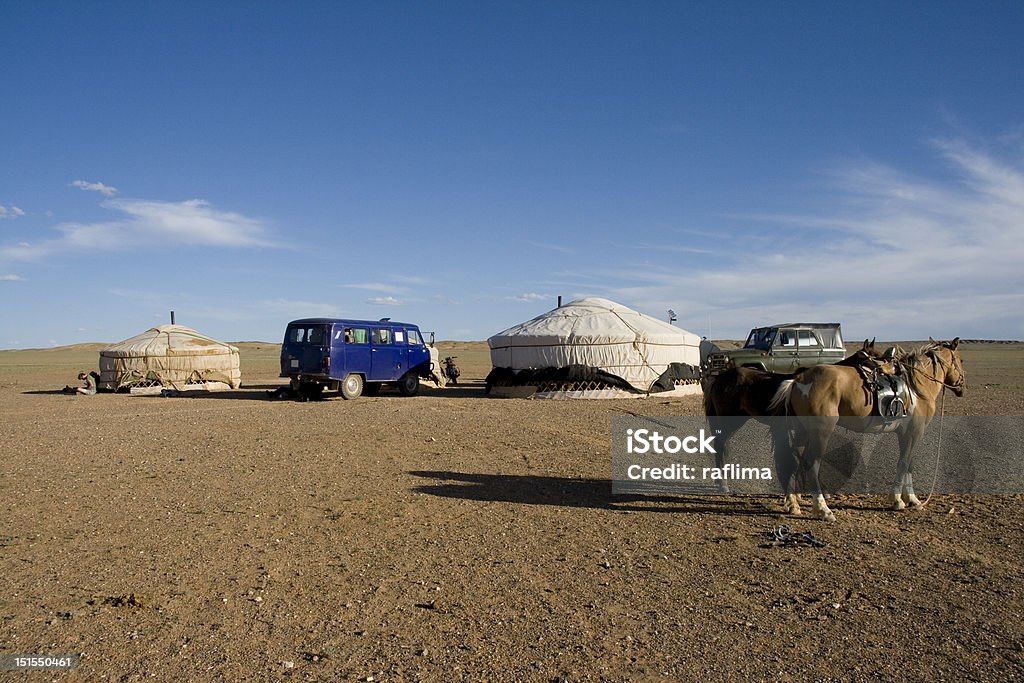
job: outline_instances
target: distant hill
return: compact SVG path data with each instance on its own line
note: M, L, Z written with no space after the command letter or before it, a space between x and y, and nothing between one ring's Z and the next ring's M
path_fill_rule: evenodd
M91 342L89 343L84 343L60 346L47 347L23 349L9 349L7 350L24 351L49 352L74 351L93 351L97 352L109 346L110 343Z

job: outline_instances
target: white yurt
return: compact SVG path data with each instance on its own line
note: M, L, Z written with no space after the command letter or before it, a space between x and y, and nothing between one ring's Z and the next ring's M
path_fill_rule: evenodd
M239 349L184 326L178 325L162 325L103 349L100 353L100 377L98 388L113 391L126 389L139 390L169 387L180 391L195 389L217 390L239 388L241 378Z
M488 338L493 369L487 379L488 393L492 395L543 398L616 398L699 393L700 337L685 330L604 298L581 298Z

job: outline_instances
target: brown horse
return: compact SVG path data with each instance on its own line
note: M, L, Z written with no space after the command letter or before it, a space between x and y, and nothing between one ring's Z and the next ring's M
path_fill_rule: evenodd
M728 444L732 436L742 426L743 422L729 417L749 417L773 424L773 422L761 419L773 416L767 407L777 394L782 383L796 376L789 374L777 374L750 367L728 368L712 378L704 388L704 407L710 428L721 437L715 457L716 468L721 469L728 460ZM724 479L717 482L722 493L729 493L728 485ZM783 431L778 434L772 431L773 442L786 435ZM778 450L778 445L773 443L773 449Z
M732 417L750 417L766 423L772 428L773 449L777 458L788 456L790 435L781 421L762 419L782 415L784 407L770 405L778 393L782 383L794 379L807 370L801 369L794 374L779 374L752 367L739 367L728 369L708 379L704 387L704 408L710 427L722 438L718 441L721 445L716 454L716 467L721 469L728 459L728 443L733 434L742 426L743 422L733 419L718 419ZM860 365L870 365L891 373L891 350L885 354L879 353L876 349L874 340L865 339L863 347L838 364L855 368ZM795 495L787 495L785 505L787 509L799 509ZM722 479L718 484L721 492L728 492L728 485ZM787 472L796 468L784 467Z
M854 367L822 365L806 370L780 384L778 391L768 407L769 411L795 416L794 426L797 436L793 442L803 445L803 457L777 458L778 476L786 489L799 459L811 474L815 513L829 522L836 518L825 502L818 478L820 460L837 425L859 432L895 431L898 436L900 455L892 491L892 505L896 510L922 506L913 489L913 450L931 419L936 414L940 395L948 387L957 397L964 394L966 380L959 350L959 337L947 342L937 342L931 338L927 345L903 357L902 364L911 394L907 418L888 424L878 418L874 397L864 391L862 378ZM798 506L793 512L799 514Z

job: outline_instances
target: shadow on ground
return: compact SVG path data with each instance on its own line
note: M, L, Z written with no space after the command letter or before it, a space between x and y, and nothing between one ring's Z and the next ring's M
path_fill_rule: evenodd
M434 387L427 385L421 385L421 395L425 396L445 398L479 398L485 396L486 384L482 382L467 382L454 385L450 384L444 387Z
M777 499L771 496L737 496L714 494L711 489L694 487L692 495L630 495L613 495L611 479L583 479L562 477L467 473L448 471L410 471L412 476L444 482L418 485L414 488L416 492L442 497L491 502L505 502L528 505L543 505L626 511L707 513L729 515L750 515L777 516L778 512L768 506Z
M286 394L272 395L276 390L288 388L287 384L268 384L264 385L251 385L239 390L211 392L197 392L179 396L171 396L177 398L197 398L208 399L298 401L302 400L296 396ZM418 396L437 398L484 398L484 383L478 383L437 388L427 385L421 385ZM373 393L367 391L355 401L372 400L377 397L386 398L398 398L402 396L396 386L385 386ZM308 401L344 401L338 391L325 391L317 397L311 397Z

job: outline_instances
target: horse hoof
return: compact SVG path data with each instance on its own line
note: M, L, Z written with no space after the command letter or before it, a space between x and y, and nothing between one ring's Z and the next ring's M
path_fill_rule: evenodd
M836 522L836 517L832 511L826 511L820 514L823 521L828 522Z
M906 504L900 499L896 499L892 504L892 509L895 511L900 511L906 509Z

